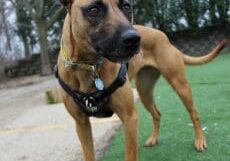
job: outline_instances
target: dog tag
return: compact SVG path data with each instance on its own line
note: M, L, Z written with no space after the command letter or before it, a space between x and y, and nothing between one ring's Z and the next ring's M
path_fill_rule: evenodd
M99 90L103 90L104 89L104 85L103 81L99 78L96 78L95 81L95 85L98 91Z

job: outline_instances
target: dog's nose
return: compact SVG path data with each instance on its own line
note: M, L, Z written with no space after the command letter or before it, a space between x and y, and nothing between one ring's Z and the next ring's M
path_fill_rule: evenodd
M136 46L137 44L137 47L140 43L141 38L139 33L135 30L131 29L128 30L123 32L121 36L121 40L123 44L123 45L131 47L132 46Z

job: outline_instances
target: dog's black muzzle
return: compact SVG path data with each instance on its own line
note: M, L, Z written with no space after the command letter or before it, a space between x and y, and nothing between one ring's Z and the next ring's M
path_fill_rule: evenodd
M124 48L125 48L136 51L139 48L140 44L140 35L136 30L131 29L124 31L121 35L121 42Z
M129 28L124 29L117 31L119 32L114 33L114 35L105 37L98 41L97 45L96 46L96 50L99 54L113 62L124 63L129 61L134 55L138 53L140 49L141 39L140 34L133 28L129 27Z

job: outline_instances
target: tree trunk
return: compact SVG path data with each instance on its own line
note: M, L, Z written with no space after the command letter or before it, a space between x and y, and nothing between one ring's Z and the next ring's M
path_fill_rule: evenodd
M27 38L22 38L22 40L24 48L24 53L25 59L29 59L30 57L30 48L28 43L26 39Z
M9 48L10 52L12 49L11 43L10 39L11 39L10 37L9 30L6 18L7 18L5 14L5 10L4 7L5 9L5 4L3 0L2 2L0 2L1 3L1 7L3 8L0 9L1 13L2 21L1 23L3 24L3 31L5 31L6 41L7 42L6 45L7 45L6 48L6 53Z
M41 17L39 20L38 18L36 22L38 29L38 33L40 46L41 50L40 48L41 56L41 75L44 76L52 74L51 66L49 56L48 48L47 31L46 23Z

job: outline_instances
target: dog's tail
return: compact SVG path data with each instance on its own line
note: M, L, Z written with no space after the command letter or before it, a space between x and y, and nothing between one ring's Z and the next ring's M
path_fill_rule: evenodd
M218 56L223 48L228 45L230 45L230 40L226 39L222 41L212 50L212 51L205 55L204 56L194 57L186 55L183 54L183 59L186 65L200 65L208 63Z

